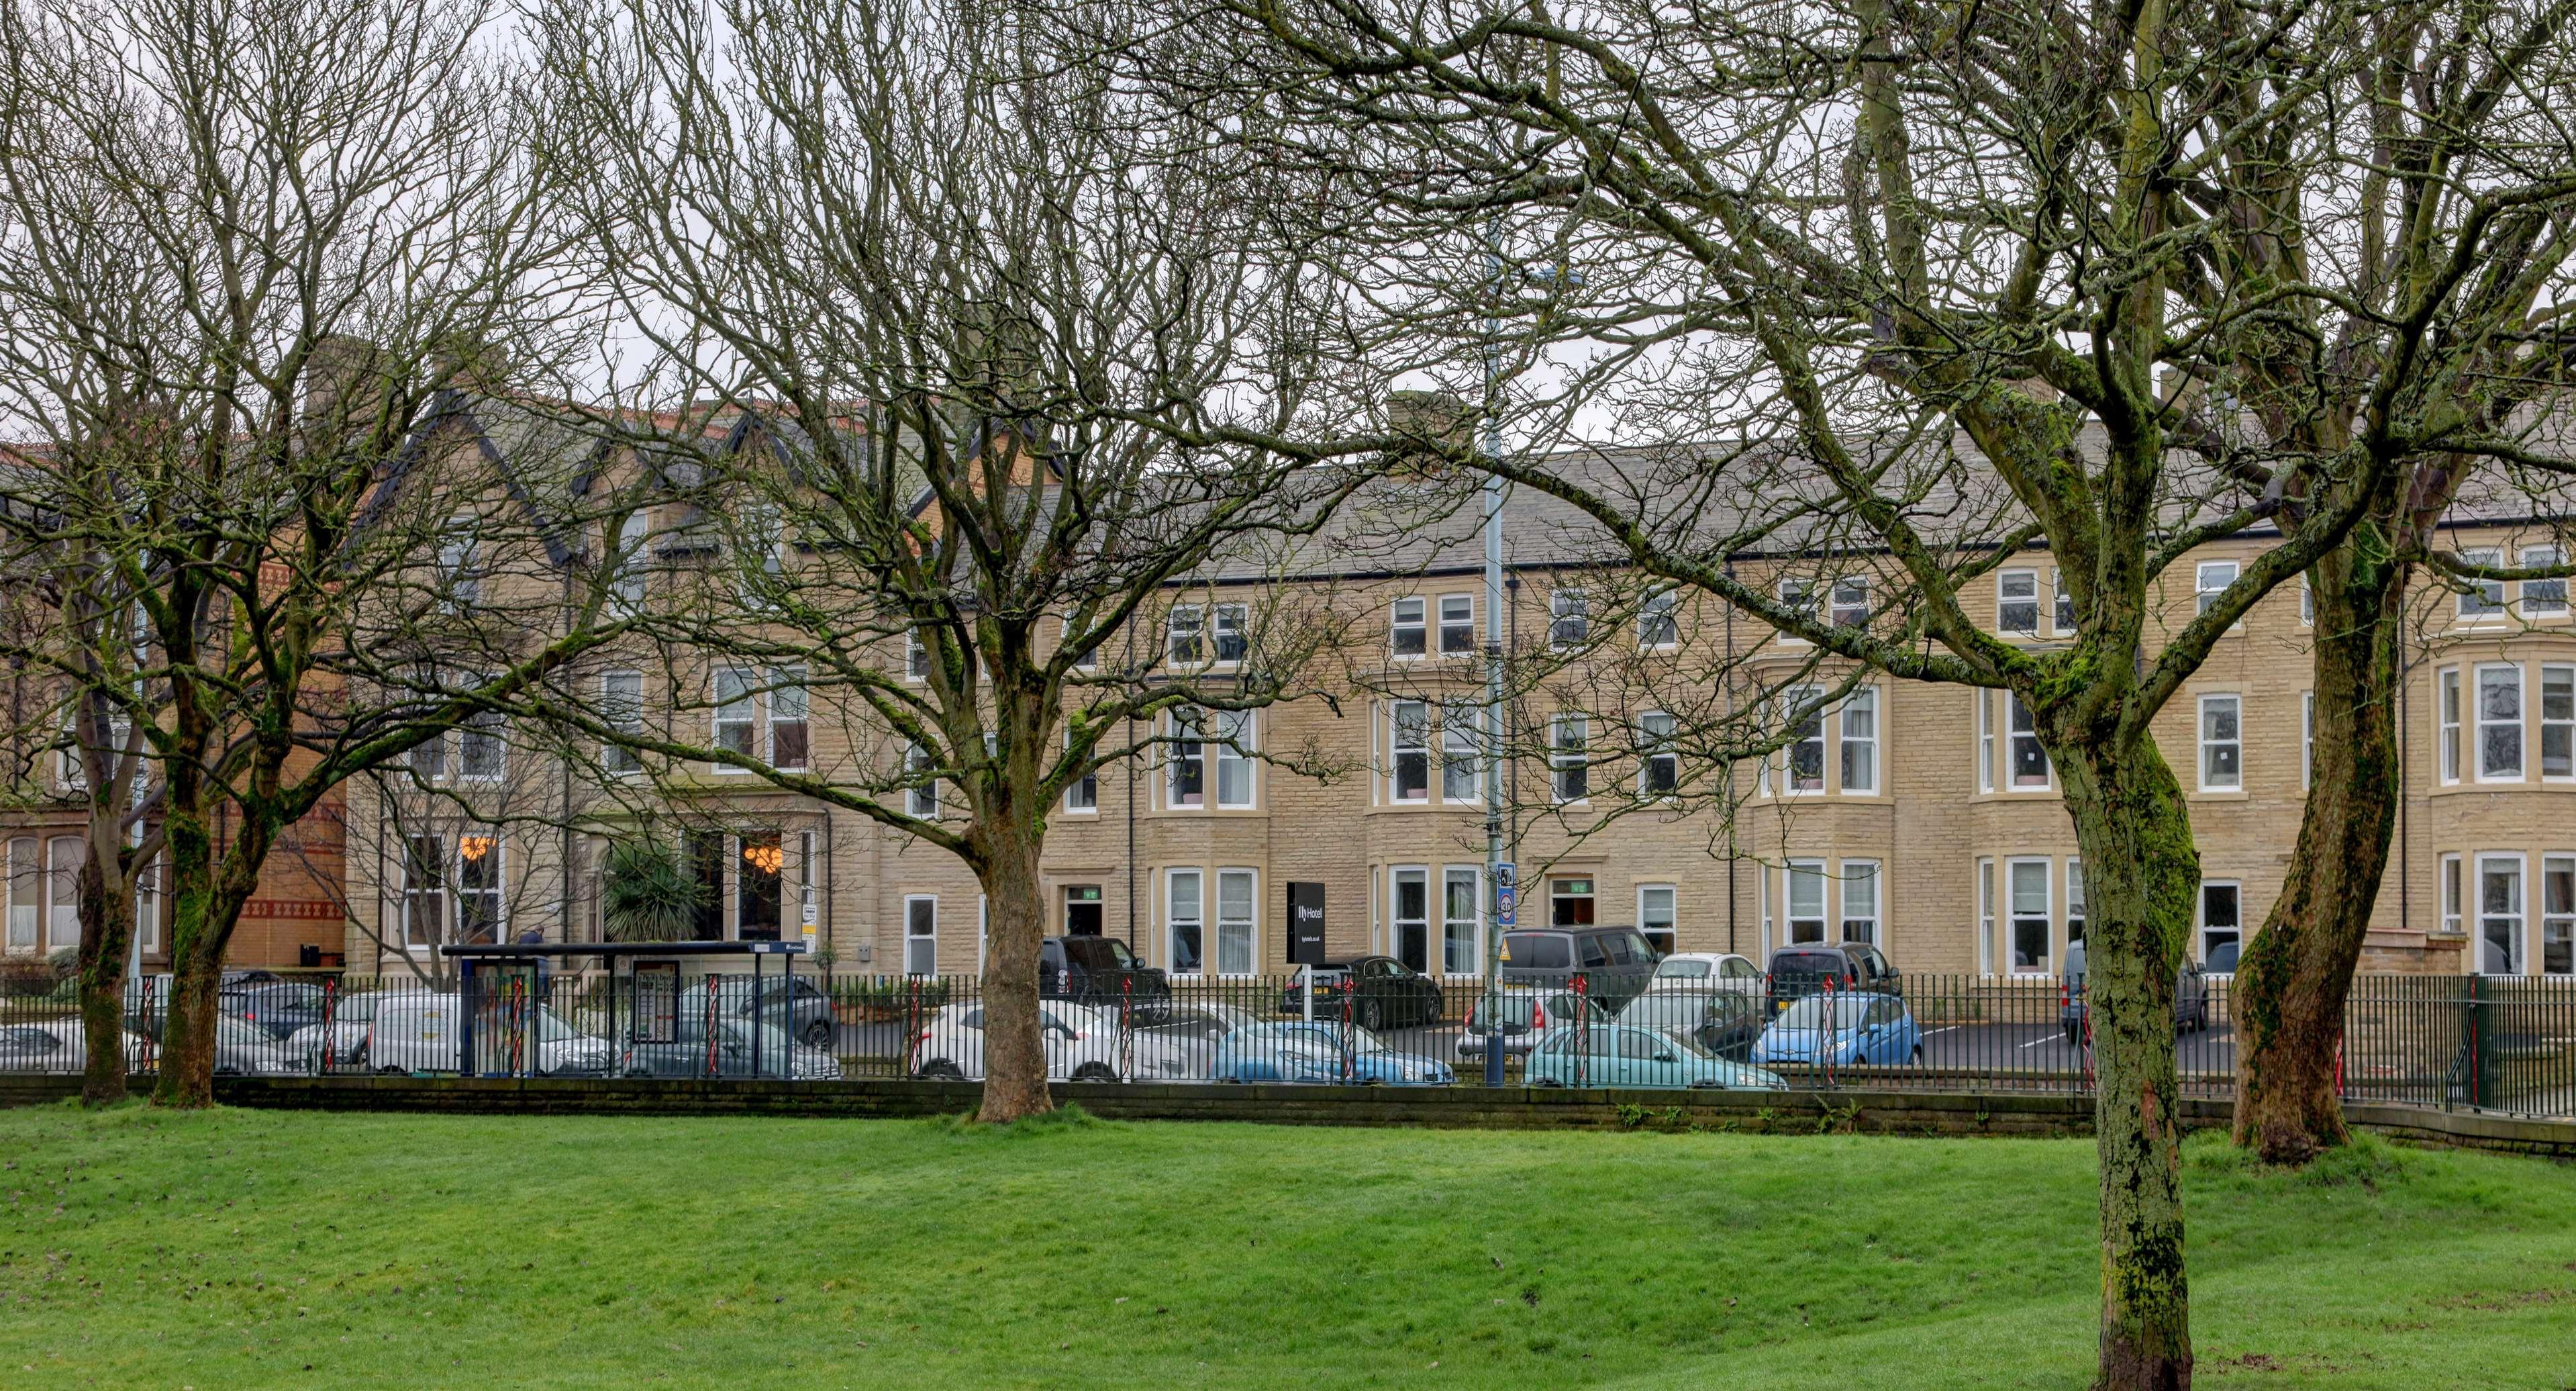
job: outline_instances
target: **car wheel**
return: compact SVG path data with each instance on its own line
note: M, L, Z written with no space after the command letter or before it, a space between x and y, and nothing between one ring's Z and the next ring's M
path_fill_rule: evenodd
M922 1064L917 1075L925 1079L944 1080L963 1080L962 1071L955 1062L945 1059L936 1059Z
M1531 1079L1527 1085L1540 1088L1559 1088L1565 1085L1561 1080L1552 1078Z
M1383 1027L1383 1008L1377 1001L1369 1001L1361 1004L1356 1015L1361 1026L1375 1032Z
M2081 1040L2081 1029L2077 1023L2070 1021L2063 1025L2064 1040L2069 1047L2080 1046Z
M379 1067L374 1070L378 1075L387 1076L400 1076L407 1075L404 1069L388 1065Z
M834 1030L829 1020L816 1019L806 1028L802 1035L802 1041L811 1046L818 1048L827 1048L833 1040Z
M1913 1065L1920 1066L1924 1059L1924 1053L1921 1044L1917 1043L1912 1047L1910 1060Z
M1116 1080L1115 1072L1103 1063L1087 1063L1076 1068L1072 1075L1072 1080L1079 1083L1097 1083L1112 1082Z

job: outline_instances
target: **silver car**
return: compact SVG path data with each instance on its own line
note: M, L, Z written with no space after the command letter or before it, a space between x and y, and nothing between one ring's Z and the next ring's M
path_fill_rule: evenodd
M1189 1080L1191 1060L1182 1047L1139 1031L1130 1034L1123 1047L1115 1014L1110 1010L1060 1001L1046 1001L1041 1004L1041 1034L1051 1080L1081 1082ZM985 1075L984 1008L978 1004L951 1004L932 1014L915 1040L913 1074L926 1078L979 1079Z
M0 1026L0 1071L60 1073L81 1073L86 1071L86 1037L83 1021L76 1017ZM128 1073L143 1071L149 1060L150 1043L131 1030L121 1030Z

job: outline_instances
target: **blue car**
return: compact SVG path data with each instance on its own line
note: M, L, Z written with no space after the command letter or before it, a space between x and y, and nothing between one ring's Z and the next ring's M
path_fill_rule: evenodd
M1656 1088L1783 1089L1788 1084L1775 1074L1719 1058L1682 1031L1621 1024L1551 1029L1529 1054L1523 1077L1527 1085Z
M1302 1082L1404 1085L1446 1085L1456 1080L1452 1068L1436 1059L1396 1052L1365 1028L1329 1022L1258 1023L1234 1030L1218 1044L1208 1075L1223 1082Z
M1837 991L1806 996L1795 1001L1767 1027L1752 1049L1751 1060L1758 1065L1896 1066L1921 1061L1922 1036L1903 998L1888 994Z

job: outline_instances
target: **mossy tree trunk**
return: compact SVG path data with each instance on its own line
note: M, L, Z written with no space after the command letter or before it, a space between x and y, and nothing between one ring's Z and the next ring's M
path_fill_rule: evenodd
M2402 792L2396 704L2403 663L2404 607L2410 570L2385 527L2360 528L2311 572L2314 607L2313 749L2307 807L2278 898L2244 952L2230 992L2239 1072L2233 1139L2268 1162L2299 1164L2349 1139L2334 1083L2344 1010L2384 874Z
M1039 963L1045 920L1039 869L1043 835L1002 808L1003 815L989 817L972 837L988 918L981 1004L985 1012L985 1080L978 1121L1004 1123L1053 1110L1040 1024Z
M104 857L94 843L79 878L79 912L83 927L77 951L77 978L86 1054L82 1094L84 1105L103 1106L126 1099L129 1061L124 1046L124 1003L127 961L135 929L135 896L130 878L107 873L103 862L120 856L123 838L112 824L106 829L112 840ZM93 841L101 830L95 823L91 829Z
M2151 739L2138 737L2095 743L2072 741L2064 750L2060 769L2083 860L2088 916L2087 993L2093 1008L2102 1275L2098 1384L2118 1388L2180 1388L2190 1385L2192 1367L2176 1108L2178 1077L2172 1024L2177 967L2200 874L2181 788Z

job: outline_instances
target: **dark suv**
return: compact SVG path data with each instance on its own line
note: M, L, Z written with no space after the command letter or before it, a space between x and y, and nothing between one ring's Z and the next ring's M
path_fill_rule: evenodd
M1660 958L1643 934L1628 926L1514 928L1503 935L1497 980L1504 985L1564 985L1581 975L1592 1006L1614 1012L1645 991Z
M1141 1014L1157 1017L1169 1010L1171 991L1165 972L1142 963L1121 939L1106 936L1072 935L1044 939L1039 971L1041 997L1114 1008L1124 1003Z
M1773 952L1768 966L1770 1013L1777 1015L1798 999L1830 987L1838 991L1871 991L1902 996L1902 975L1875 945L1846 942L1838 944L1806 943L1782 947Z

